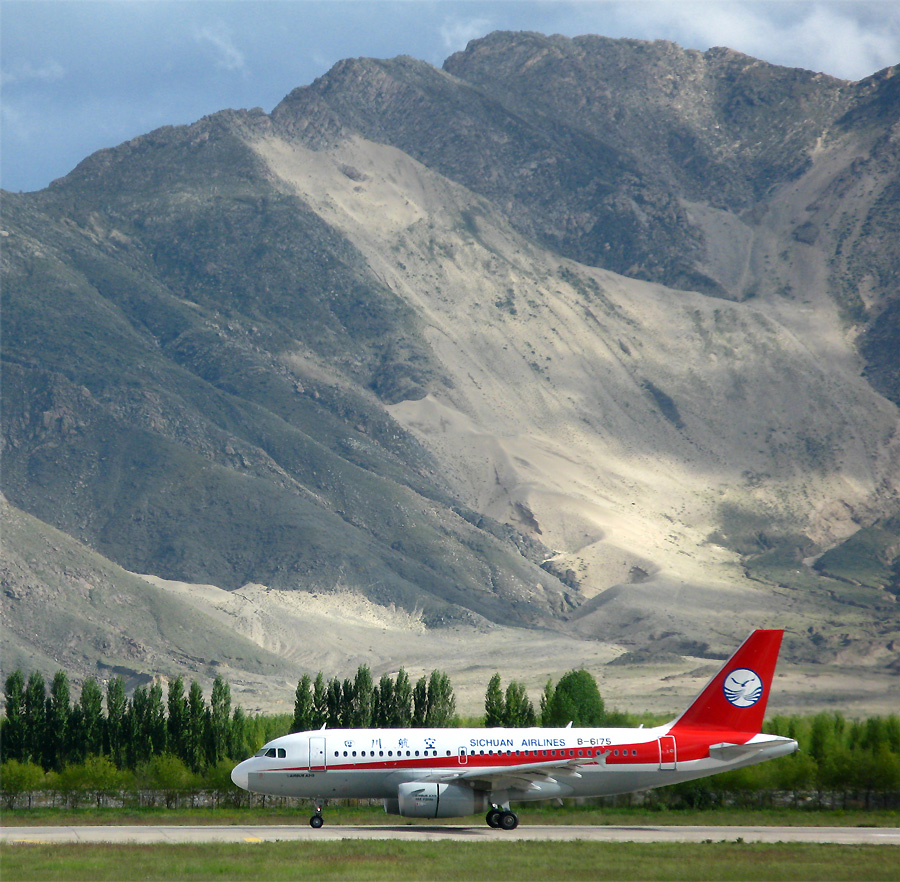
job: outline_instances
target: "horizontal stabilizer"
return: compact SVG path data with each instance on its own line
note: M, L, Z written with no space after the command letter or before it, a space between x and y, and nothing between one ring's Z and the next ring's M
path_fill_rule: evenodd
M765 748L765 744L741 744L719 743L721 744L711 745L709 749L710 758L725 761L731 761L758 753Z
M770 737L763 740L756 740L742 744L728 743L722 743L711 745L709 749L710 758L718 760L731 762L763 753L769 754L767 758L790 754L797 750L797 743L793 739L778 737Z

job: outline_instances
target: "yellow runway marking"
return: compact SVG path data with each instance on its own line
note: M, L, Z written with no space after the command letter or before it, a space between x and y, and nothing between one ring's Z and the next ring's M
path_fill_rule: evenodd
M244 837L243 841L251 843L259 843L263 841L263 840L257 837Z

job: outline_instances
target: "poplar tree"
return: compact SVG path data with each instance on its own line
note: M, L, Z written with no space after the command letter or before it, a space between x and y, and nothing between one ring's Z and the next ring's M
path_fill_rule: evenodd
M17 669L6 678L5 685L5 715L0 732L0 757L2 761L13 760L21 761L23 757L24 745L24 719L25 685L24 677L21 670Z
M24 731L23 760L40 765L44 763L47 699L45 683L43 677L39 671L35 671L30 674L25 688L23 709Z
M392 715L389 725L394 728L409 728L412 724L412 688L408 673L400 667L394 686L394 698Z
M47 731L46 735L47 749L46 759L48 768L58 771L64 766L68 759L70 718L71 713L70 702L70 687L68 677L64 671L58 670L54 676L51 686L47 707Z
M505 704L501 686L501 677L498 671L492 677L488 685L485 696L485 711L484 726L489 728L503 726L505 718Z
M394 682L390 675L386 673L381 676L378 686L374 688L373 709L373 726L380 728L386 728L391 726L395 715L394 701L395 703Z
M239 705L233 712L230 728L228 753L231 758L236 760L247 758L253 751L253 747L249 744L247 720L245 713Z
M198 772L202 765L204 752L203 748L205 740L204 733L207 722L206 708L201 686L195 679L190 685L188 697L188 720L184 759L186 763L193 772Z
M555 690L552 680L548 679L541 696L540 701L540 713L541 725L546 727L550 725L550 721L551 707Z
M507 688L505 698L504 725L517 728L530 727L536 725L536 717L533 706L527 695L524 685L516 681L511 681Z
M310 728L316 730L320 729L327 724L328 713L327 706L327 685L323 673L319 671L316 676L313 683L312 696L312 720Z
M451 681L446 673L434 669L429 677L427 695L427 706L424 725L438 727L448 727L454 722L456 707Z
M351 726L359 728L370 728L372 724L372 709L374 687L371 672L367 665L360 665L355 676L351 700Z
M208 734L209 749L207 759L209 765L214 766L227 755L229 730L231 713L231 702L230 685L218 674L213 683L210 700Z
M103 729L104 725L102 704L103 700L100 686L94 678L88 678L83 685L79 702L80 710L81 736L81 749L80 754L82 758L101 754L103 743Z
M339 725L344 728L349 728L353 726L354 702L354 684L349 678L345 678L342 683L341 690L340 710L339 715L340 720Z
M184 694L184 682L182 676L178 675L175 679L169 682L167 693L167 743L170 751L187 763L188 713L187 701Z
M335 677L328 681L325 695L326 713L326 723L329 728L341 728L342 694L342 689L340 681Z
M128 766L134 768L147 762L153 754L150 732L149 716L150 702L149 694L145 686L137 686L130 701L126 727L127 737L127 750Z
M412 714L411 725L418 728L424 726L428 707L428 697L427 680L424 674L416 683L413 690L412 701Z
M109 757L118 769L125 765L126 751L126 714L128 709L123 679L118 676L111 679L107 684L106 703L107 707L106 720L106 743Z
M167 724L165 707L163 701L163 690L160 682L153 682L148 692L148 703L146 724L151 748L152 755L161 755L169 750L167 739Z
M312 681L308 674L303 674L298 683L295 691L294 714L291 728L291 732L301 732L308 731L313 728L314 706L314 696L312 690Z

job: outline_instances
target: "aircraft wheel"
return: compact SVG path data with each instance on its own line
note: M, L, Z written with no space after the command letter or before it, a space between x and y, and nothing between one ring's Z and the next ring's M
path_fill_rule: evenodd
M321 828L324 823L323 817L319 814L314 814L310 819L309 823L312 828L317 829Z
M518 817L513 811L505 811L500 813L499 822L499 827L507 831L515 829L518 825Z
M493 828L498 828L500 825L500 817L504 813L497 809L491 809L486 816L486 820L488 825Z

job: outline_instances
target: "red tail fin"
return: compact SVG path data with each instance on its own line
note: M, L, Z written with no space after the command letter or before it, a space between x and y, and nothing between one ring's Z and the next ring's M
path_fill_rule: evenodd
M761 729L784 630L759 630L753 632L721 669L692 704L673 724L671 731L688 728L725 729L740 732L758 734Z

